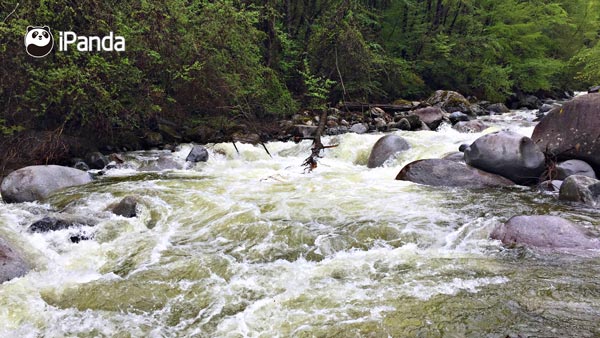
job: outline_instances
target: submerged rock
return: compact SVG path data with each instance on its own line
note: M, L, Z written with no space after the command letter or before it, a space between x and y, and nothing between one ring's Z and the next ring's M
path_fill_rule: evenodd
M585 161L593 167L596 171L600 170L600 93L596 93L578 96L561 107L551 110L536 126L531 137L539 148L548 154L561 160L577 159Z
M86 172L73 168L55 165L40 166L31 166L22 168L11 173L3 180L0 188L4 201L8 203L15 203L42 200L59 190L69 187L85 184L92 181L90 175Z
M186 161L195 163L198 162L205 162L207 161L209 156L208 152L205 147L204 147L200 145L194 145L192 149L186 158Z
M47 216L33 223L29 226L28 231L36 233L44 232L55 231L66 229L79 226L93 226L97 223L94 220L82 217L67 217L62 218L52 217Z
M559 195L559 200L582 203L589 206L594 207L600 206L600 180L585 176L577 175L573 175L566 178L560 188Z
M380 138L374 145L368 160L367 168L373 168L378 167L382 165L390 158L399 152L406 150L410 148L408 142L401 137L396 135L387 135Z
M474 168L463 163L445 159L426 159L416 161L408 164L397 175L396 180L403 180L426 185L439 186L473 188L479 188L508 186L515 185L513 182L504 177L490 173Z
M152 161L144 165L139 168L140 171L160 171L178 169L182 169L182 165L170 157L165 155L161 155L156 161Z
M20 277L24 275L29 271L29 267L21 255L7 243L4 239L0 238L0 284L10 280L14 278Z
M545 156L535 144L527 137L511 131L500 131L480 137L467 148L464 150L466 163L482 170L504 176L518 184L526 185L536 183L545 169Z
M589 236L583 228L569 221L557 216L514 216L505 223L496 227L489 236L493 239L499 240L505 245L511 246L518 244L540 248L563 249L600 249L600 240Z

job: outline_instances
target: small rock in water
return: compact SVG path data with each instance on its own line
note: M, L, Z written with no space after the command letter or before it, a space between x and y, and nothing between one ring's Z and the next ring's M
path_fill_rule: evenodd
M450 122L454 125L455 124L462 121L469 121L470 119L468 115L463 113L459 111L458 111L450 114L449 117Z
M559 200L582 203L592 207L600 206L600 180L585 176L577 175L573 175L568 177L564 180L559 193Z
M122 216L127 218L136 217L137 213L136 209L139 202L139 197L135 196L127 196L121 200L117 205L112 208L112 212L117 215Z
M86 162L92 170L93 169L103 169L109 162L108 158L106 156L99 152L91 152L93 153L88 153L86 156Z
M204 147L200 145L194 145L192 149L186 158L186 161L197 163L195 162L205 162L207 161L209 156L208 152L205 147Z

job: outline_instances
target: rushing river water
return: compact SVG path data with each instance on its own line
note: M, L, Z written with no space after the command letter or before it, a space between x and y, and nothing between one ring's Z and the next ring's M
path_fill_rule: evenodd
M300 163L309 155L311 143L267 143L273 159L259 146L239 145L239 155L231 144L210 145L210 160L187 170L143 174L131 169L112 170L92 184L67 190L43 203L0 204L0 237L7 238L24 252L33 269L28 275L0 285L0 337L510 337L600 337L600 258L505 248L488 237L494 226L518 214L557 214L583 225L597 234L600 227L599 212L558 203L555 197L524 187L483 190L431 187L393 180L403 165L417 159L440 157L483 134L461 134L446 126L437 132L395 132L409 142L412 148L382 168L366 169L369 151L381 134L348 134L326 138L324 143L340 145L327 151L314 172L304 173ZM43 233L28 233L27 226L46 215L59 212L97 219L97 226ZM491 117L492 130L507 128L531 136L533 112L515 111L501 117ZM105 208L130 194L144 196L139 216L129 219L111 214ZM125 155L134 165L156 156L159 152L140 152ZM76 231L94 235L94 239L71 244L69 237ZM172 155L182 162L190 148L189 144Z

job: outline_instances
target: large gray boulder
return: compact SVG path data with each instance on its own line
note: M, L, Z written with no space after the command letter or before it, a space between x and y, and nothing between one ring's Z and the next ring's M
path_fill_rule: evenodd
M437 107L428 107L419 109L410 112L412 114L418 116L420 120L426 124L431 130L436 130L442 122L444 118L444 112L441 108Z
M29 271L29 267L21 255L10 246L4 239L0 238L0 283L2 283L17 277L20 277L24 275Z
M86 184L92 181L90 175L86 172L73 168L55 165L28 166L15 171L8 175L2 182L0 189L4 201L8 203L15 203L42 200L54 193L62 189L69 187Z
M475 188L481 188L507 186L515 185L513 182L501 176L482 171L459 162L445 159L426 159L409 163L397 175L396 180L403 180L426 185L437 186Z
M595 93L578 96L561 107L552 109L536 126L532 135L533 140L541 150L561 160L578 159L589 163L598 173L600 169L600 93Z
M493 239L499 240L505 245L510 246L520 244L532 247L554 249L600 249L600 240L589 236L583 228L569 221L557 216L549 216L539 215L537 216L515 216L510 219L504 224L497 226L492 232L490 236Z
M406 150L410 148L408 142L401 137L396 135L387 135L380 138L374 145L368 160L367 168L375 168L381 166L390 158L399 152Z
M482 170L501 175L508 178L518 184L525 185L536 183L545 169L545 156L535 144L527 137L511 131L501 131L482 136L464 150L466 163Z
M580 160L569 160L557 164L556 167L557 180L563 180L570 176L574 175L578 175L585 176L593 178L597 178L595 172L591 166L585 162Z
M592 207L600 206L600 180L585 176L577 175L573 175L566 178L560 188L559 195L559 200L573 202L582 203Z

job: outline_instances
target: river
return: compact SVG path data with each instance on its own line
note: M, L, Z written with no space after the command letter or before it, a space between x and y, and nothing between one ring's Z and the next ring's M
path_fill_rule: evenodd
M514 215L544 214L559 215L583 225L598 235L600 224L599 211L560 204L554 196L525 187L479 190L422 186L393 179L405 163L424 158L438 158L483 134L461 134L445 125L440 131L398 132L413 147L382 168L366 169L370 149L382 134L348 134L324 138L324 143L340 145L326 150L316 170L306 174L300 164L309 155L311 142L266 144L274 158L270 158L261 147L238 143L239 155L231 144L209 145L210 160L191 169L158 173L139 173L132 169L112 169L92 184L69 189L43 203L0 204L0 234L25 253L34 270L25 276L0 285L0 337L509 337L599 337L600 333L600 258L535 251L522 248L507 249L488 237L493 227ZM96 219L97 226L38 234L26 232L31 222L58 211ZM508 128L530 136L533 129L532 111L513 111L506 115L489 117L490 131ZM138 217L128 219L111 214L105 208L130 194L144 196ZM156 151L124 154L134 166L161 153ZM72 244L69 238L76 232L93 235L94 239ZM191 146L185 144L173 156L183 162Z

